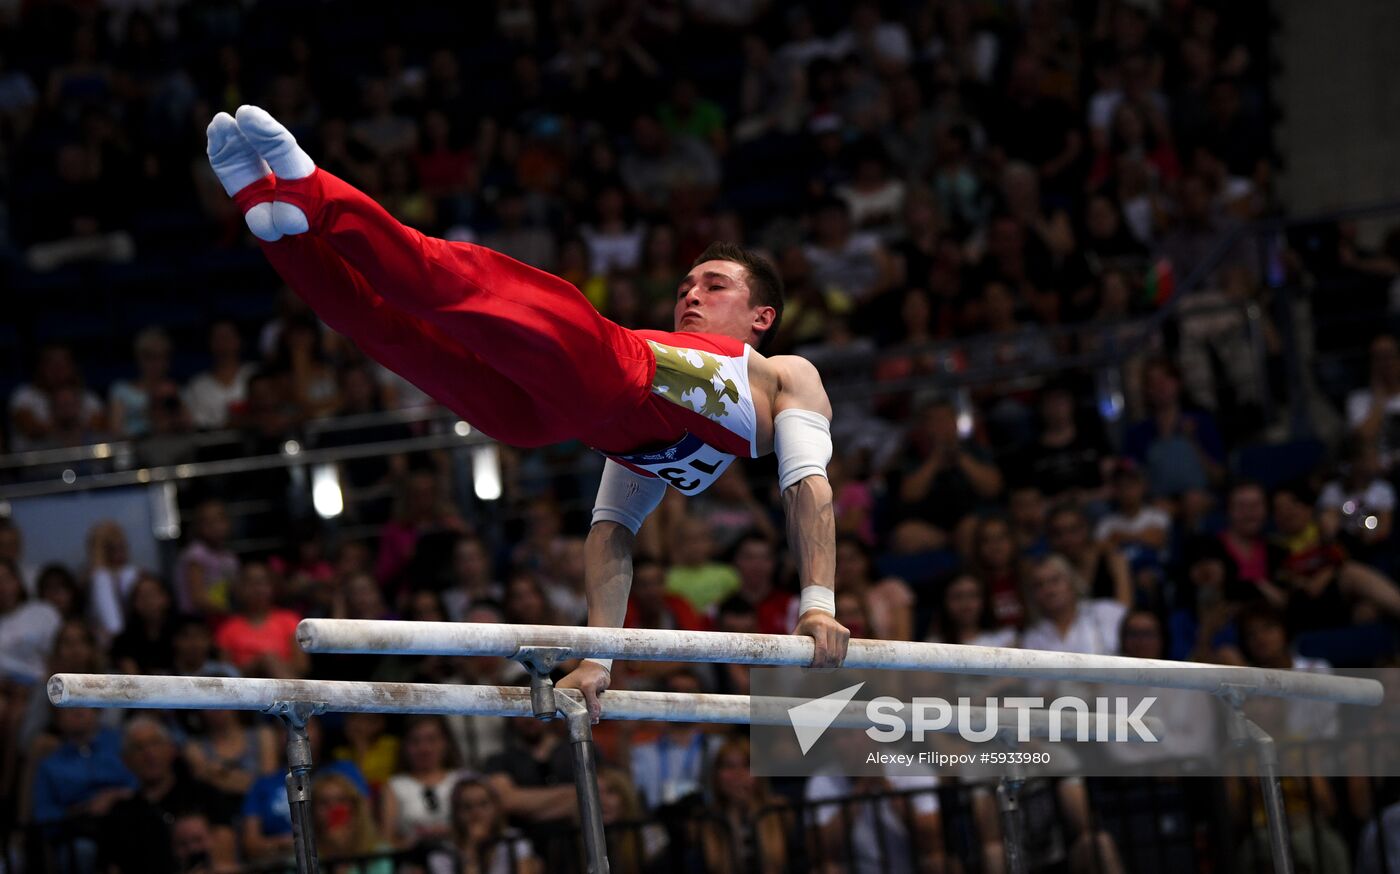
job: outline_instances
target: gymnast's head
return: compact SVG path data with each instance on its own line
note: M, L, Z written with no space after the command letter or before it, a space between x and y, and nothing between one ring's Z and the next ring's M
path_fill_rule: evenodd
M777 332L783 311L783 283L777 269L768 259L754 251L732 243L715 242L697 258L688 274L679 285L675 313L675 330L714 334L738 339L751 345L761 352L768 348Z

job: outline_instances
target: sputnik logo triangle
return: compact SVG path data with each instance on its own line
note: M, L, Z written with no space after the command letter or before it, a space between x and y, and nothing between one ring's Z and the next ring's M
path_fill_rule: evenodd
M863 687L864 681L813 700L788 709L788 716L797 737L801 751L804 756L821 737L854 696Z

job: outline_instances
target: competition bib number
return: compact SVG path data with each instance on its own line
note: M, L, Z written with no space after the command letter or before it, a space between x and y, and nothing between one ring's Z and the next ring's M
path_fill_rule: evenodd
M688 435L679 442L662 450L623 456L612 456L617 460L658 477L680 492L690 495L702 492L718 479L733 461L734 456L715 449L693 435Z

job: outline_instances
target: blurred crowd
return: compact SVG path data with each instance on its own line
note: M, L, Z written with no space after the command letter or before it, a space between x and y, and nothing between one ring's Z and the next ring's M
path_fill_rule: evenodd
M1345 439L1285 480L1242 477L1236 454L1268 423L1236 319L1206 310L1174 340L1131 350L1125 418L1103 418L1086 375L1045 376L1063 354L1096 351L1126 320L1156 310L1237 225L1272 209L1265 4L1190 1L681 2L321 3L317 2L28 2L0 8L0 252L29 276L160 258L172 239L201 253L246 250L244 225L203 160L204 127L214 112L256 102L288 124L320 165L366 190L403 222L440 236L478 242L569 279L604 313L627 326L668 328L676 284L698 252L716 238L762 247L782 270L789 297L775 351L806 355L822 369L836 406L837 617L859 638L942 641L1312 670L1393 663L1400 596L1393 510L1400 453L1400 345L1383 334L1345 390ZM50 709L42 680L59 671L519 684L524 673L504 659L307 657L291 639L300 617L583 624L584 536L595 466L570 448L501 455L504 497L499 505L467 503L451 452L393 454L342 463L340 480L360 496L335 526L291 511L258 527L232 510L240 500L286 493L282 471L184 488L185 537L168 563L138 568L122 524L98 523L72 562L34 567L20 525L0 521L0 787L30 858L69 871L216 871L286 859L292 845L275 724L224 712L138 714ZM827 773L794 785L752 777L744 737L691 725L599 727L613 870L954 870L953 832L973 834L962 862L973 870L1002 871L1001 830L985 793L961 811L934 774L855 780ZM287 292L272 313L209 325L204 342L154 324L130 340L122 378L88 383L85 349L33 336L30 377L11 392L3 435L8 452L134 439L147 460L189 457L182 439L228 430L234 456L270 454L321 419L424 407L428 399L320 324ZM570 863L574 800L569 748L556 723L355 715L315 721L315 821L323 857L410 853L368 871L534 872ZM770 465L736 466L699 499L669 497L639 535L629 626L785 633L795 624L795 576ZM1376 817L1400 802L1400 786L1317 781L1288 793L1298 847L1316 871L1374 870ZM1143 852L1095 822L1090 786L1070 779L1049 789L1036 861L1081 870L1144 870ZM747 692L743 667L619 663L614 688ZM1196 301L1235 306L1265 299L1261 264L1228 250ZM411 426L381 420L320 435L327 447L413 436ZM1387 282L1400 266L1345 239L1332 245ZM939 375L970 369L1006 374L971 390L939 391ZM946 356L929 344L974 335L986 338ZM1252 835L1246 792L1235 792L1236 814Z

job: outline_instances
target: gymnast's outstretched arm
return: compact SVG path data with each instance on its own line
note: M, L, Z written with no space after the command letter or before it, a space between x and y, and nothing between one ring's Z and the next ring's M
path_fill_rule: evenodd
M585 581L588 606L588 626L593 627L620 627L624 624L633 573L632 559L636 533L664 496L667 487L661 479L635 474L610 458L606 463L593 514L593 521L585 545ZM611 660L586 659L557 685L582 690L594 722L601 714L597 695L608 688L611 677Z

